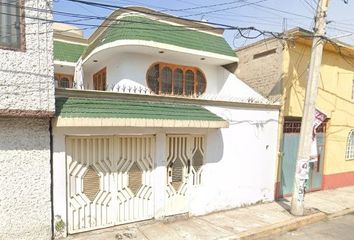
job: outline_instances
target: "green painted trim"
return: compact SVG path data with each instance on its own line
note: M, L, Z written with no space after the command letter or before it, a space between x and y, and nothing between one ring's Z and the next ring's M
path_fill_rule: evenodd
M78 98L56 97L56 116L64 118L129 118L152 119L184 120L220 121L225 121L225 120L209 111L201 106L188 104L182 104L146 101L140 101L123 99L106 99L84 98Z
M223 37L187 28L183 26L178 26L164 23L144 17L138 16L128 16L121 19L125 21L118 22L111 25L92 43L89 46L84 53L84 57L87 57L94 49L103 45L109 43L119 40L141 40L157 42L176 46L191 49L224 55L227 56L236 57L236 54Z
M123 93L107 91L86 90L70 89L63 89L57 88L55 93L56 97L77 98L86 98L107 99L118 100L125 99L135 101L145 101L160 102L164 102L172 104L191 104L201 106L210 106L227 107L238 108L255 109L274 110L278 110L281 108L281 104L267 103L243 102L226 101L192 98L173 96L149 95L134 94L128 93Z

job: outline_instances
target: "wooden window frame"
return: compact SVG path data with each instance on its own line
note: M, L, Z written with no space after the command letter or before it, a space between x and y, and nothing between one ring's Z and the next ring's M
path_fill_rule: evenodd
M20 40L19 47L15 47L7 46L3 44L0 41L0 49L15 51L19 51L24 52L26 51L26 35L25 16L25 0L18 0L18 2L20 10L19 23L20 21L20 30L19 34Z
M198 81L197 74L198 70L202 75L204 77L205 83L205 87L203 93L206 91L207 85L207 80L205 76L204 72L197 67L181 65L174 64L161 62L156 62L152 64L151 64L148 69L146 75L146 82L147 86L149 86L148 81L148 76L149 70L153 67L157 65L159 65L159 76L157 80L159 83L159 90L158 95L162 95L165 94L162 90L162 70L166 67L172 70L172 84L171 95L178 96L192 96L196 97L197 95L197 87ZM182 75L182 82L183 94L181 95L175 95L174 91L175 81L174 77L174 73L176 69L181 69L183 74ZM193 84L193 94L191 95L186 95L186 90L185 75L188 70L192 71L194 75Z
M69 82L69 88L73 88L74 76L74 75L67 74L61 73L55 73L54 75L54 79L57 79L55 78L59 79L58 81L62 81L60 80L65 77L68 78ZM58 88L60 88L59 86L59 82L58 83Z
M93 75L93 86L94 90L101 91L106 91L107 85L106 87L107 81L107 69L108 68L104 67ZM100 87L98 87L98 83L94 83L97 82L98 82L98 76L101 76L101 80L102 82ZM103 78L102 78L104 75L104 85L103 82Z

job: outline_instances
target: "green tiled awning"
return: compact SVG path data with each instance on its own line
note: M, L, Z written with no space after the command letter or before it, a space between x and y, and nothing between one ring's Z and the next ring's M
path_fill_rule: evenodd
M54 40L53 50L54 52L54 60L61 61L76 63L86 48L86 46L78 44L69 43L65 42L57 41Z
M235 51L232 49L222 36L215 35L178 25L172 25L168 23L162 22L145 17L139 16L127 16L122 18L118 22L113 24L109 27L93 42L89 46L84 53L84 57L88 56L95 48L119 40L142 40L168 44L180 47L219 54L230 57L236 57Z
M205 128L215 128L228 127L228 122L201 106L196 105L169 103L133 100L129 99L104 99L64 97L58 97L56 100L56 113L57 119L56 126L71 126L75 127L94 126L119 126L142 127L182 127Z

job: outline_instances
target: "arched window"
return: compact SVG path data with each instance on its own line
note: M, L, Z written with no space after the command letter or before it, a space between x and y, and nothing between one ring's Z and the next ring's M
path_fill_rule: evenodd
M206 89L206 79L204 74L198 68L194 67L183 66L163 63L156 63L149 68L147 72L147 85L154 93L159 94L168 94L190 96L198 96L204 93Z
M160 85L158 80L159 78L159 64L153 65L155 66L150 67L147 73L147 84L148 86L153 92L158 93L159 91L159 85Z
M174 80L173 89L173 93L176 95L183 95L183 73L182 69L178 68L174 70L174 74L173 78Z
M69 75L65 74L56 73L55 72L54 77L56 83L56 87L61 88L72 88L73 86L73 75Z
M196 89L197 95L199 95L203 93L205 91L206 87L206 80L204 74L200 71L198 69L197 74L197 84Z
M161 89L162 93L168 93L166 94L172 93L172 72L171 68L167 67L165 67L162 69L161 76L161 83L162 87Z
M353 160L354 158L354 129L352 129L349 133L347 141L347 143L345 157L346 160Z
M194 87L195 77L193 71L189 70L188 69L185 73L185 95L190 96L188 95L193 95L194 93Z

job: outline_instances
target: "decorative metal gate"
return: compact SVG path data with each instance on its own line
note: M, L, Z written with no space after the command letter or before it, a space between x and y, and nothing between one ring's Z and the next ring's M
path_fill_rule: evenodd
M68 232L73 233L96 229L134 221L148 219L153 217L152 180L152 173L155 144L155 140L153 136L97 136L93 137L67 137L66 141L67 157L68 191Z
M165 212L166 216L187 213L189 210L189 192L191 184L196 185L201 184L201 177L204 155L204 136L176 135L169 135L167 138L167 184L166 189L167 195Z

